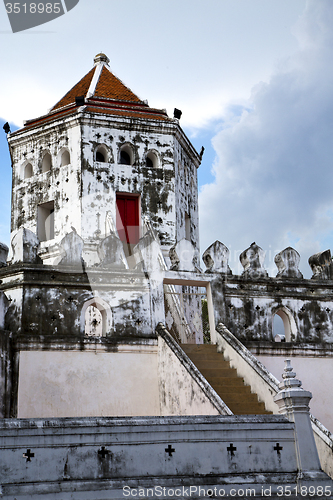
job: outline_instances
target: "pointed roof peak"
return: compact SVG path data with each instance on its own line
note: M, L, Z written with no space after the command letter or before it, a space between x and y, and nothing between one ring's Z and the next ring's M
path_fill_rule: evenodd
M101 52L95 56L94 61L95 66L99 65L100 64L104 64L109 65L110 60L109 59L104 53Z
M103 53L98 53L94 59L94 66L87 75L85 75L50 111L54 111L68 105L75 104L75 98L83 95L86 100L93 97L104 98L111 100L121 101L133 103L142 103L138 96L133 93L130 88L124 85L122 81L111 72L108 66L110 59Z
M162 110L150 108L147 101L143 101L113 73L108 66L109 58L101 52L94 57L94 67L53 106L45 117L27 121L24 126L32 126L42 120L48 121L60 116L68 116L79 111L82 113L90 113L147 119L160 120L169 120L166 110Z

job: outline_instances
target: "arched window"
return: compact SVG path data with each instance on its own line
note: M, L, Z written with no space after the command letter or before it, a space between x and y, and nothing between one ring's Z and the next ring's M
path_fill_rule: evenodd
M274 341L277 342L284 342L285 340L285 329L283 321L280 315L279 314L275 314L273 318L273 333Z
M149 168L153 168L153 161L148 157L146 157L146 166Z
M42 165L42 173L46 172L51 170L52 163L51 156L49 153L47 153L43 156Z
M128 145L123 145L120 151L119 159L119 163L125 165L132 165L134 161L134 157L132 148Z
M146 156L146 166L149 168L157 168L159 165L158 157L156 153L153 151L149 151Z
M120 154L120 163L126 165L130 165L131 163L130 159L130 155L125 151L121 151Z
M108 153L107 149L103 146L99 146L96 150L95 155L95 160L98 162L107 162L108 160Z
M185 214L185 239L189 241L191 241L191 220L189 215L186 211Z
M273 339L277 342L285 341L290 343L292 340L296 340L297 333L296 324L294 318L288 309L284 307L277 310L274 314L273 319Z
M97 151L96 154L96 161L100 162L104 162L106 161L105 158L104 154L100 151Z
M30 178L32 177L33 173L33 169L31 163L29 163L25 166L24 171L24 177L25 179Z
M66 150L62 153L61 158L61 166L65 166L70 164L70 155L68 150Z

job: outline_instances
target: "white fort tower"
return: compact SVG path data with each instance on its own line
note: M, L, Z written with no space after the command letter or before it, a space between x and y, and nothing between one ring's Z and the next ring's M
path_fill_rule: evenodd
M198 250L197 171L200 161L199 156L181 129L177 118L169 119L165 110L151 109L146 102L141 100L110 71L108 58L102 53L95 57L95 66L44 116L26 122L24 128L12 134L9 140L13 164L12 233L23 227L35 233L42 243L39 254L45 264L59 263L61 257L57 243L74 228L84 241L83 258L88 266L98 262L97 251L98 242L117 227L120 238L131 246L137 243L144 231L144 220L149 221L157 232L166 256L170 248L179 240L187 237Z

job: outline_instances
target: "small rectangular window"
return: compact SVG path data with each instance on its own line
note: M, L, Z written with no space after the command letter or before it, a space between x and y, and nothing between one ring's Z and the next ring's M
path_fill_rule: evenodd
M191 222L189 214L186 211L185 214L185 239L189 241L191 241Z
M37 224L37 235L40 241L46 241L54 238L54 200L46 203L38 205Z

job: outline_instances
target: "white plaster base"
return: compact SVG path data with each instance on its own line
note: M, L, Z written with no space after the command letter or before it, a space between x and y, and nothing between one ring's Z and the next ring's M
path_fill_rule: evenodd
M118 352L110 353L95 351L86 352L76 351L22 351L20 355L18 401L18 418L32 418L102 416L152 416L160 414L159 405L157 366L157 347L147 347L145 352L144 346L132 347L133 352Z

